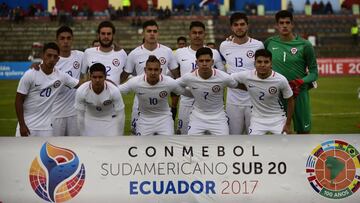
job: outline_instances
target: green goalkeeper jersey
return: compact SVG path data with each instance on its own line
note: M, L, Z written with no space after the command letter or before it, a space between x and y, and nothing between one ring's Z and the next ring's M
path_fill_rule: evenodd
M305 84L308 84L312 82L317 80L318 74L317 64L314 50L312 46L309 41L305 40L298 36L297 36L291 41L282 41L279 36L275 36L267 39L264 43L266 49L272 53L272 66L273 70L285 76L288 80L288 81L296 79L303 79Z

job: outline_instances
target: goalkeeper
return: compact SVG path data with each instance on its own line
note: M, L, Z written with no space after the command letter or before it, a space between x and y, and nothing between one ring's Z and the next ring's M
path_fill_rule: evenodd
M310 42L293 33L294 24L293 20L293 16L289 11L282 10L275 14L276 21L276 25L279 35L271 37L265 41L264 46L265 44L266 49L272 52L272 58L273 70L285 76L289 82L294 94L296 98L295 105L295 109L293 117L294 129L298 134L309 134L312 126L311 117L310 99L308 91L312 86L313 82L317 80L318 76L318 72L315 54L314 50Z

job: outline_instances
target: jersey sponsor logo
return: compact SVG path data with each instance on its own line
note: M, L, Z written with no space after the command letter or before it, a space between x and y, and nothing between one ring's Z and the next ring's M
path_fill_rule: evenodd
M187 59L181 59L181 61L187 61Z
M35 88L36 87L42 86L39 84L35 84Z
M139 64L141 64L145 62L146 61L140 61Z
M53 85L55 87L53 88L57 88L61 85L61 81L59 80L58 80L56 81L55 81Z
M159 94L160 97L163 98L167 97L168 94L167 91L161 91Z
M228 56L232 53L225 53L226 56Z
M220 92L221 88L219 85L216 85L212 87L212 91L215 93Z
M277 50L279 48L277 47L272 47L272 50Z
M250 50L246 52L248 53L246 54L248 58L253 58L254 56L254 51Z
M305 123L304 128L308 128L310 125L311 124L306 124Z
M103 103L104 106L112 104L112 101L110 100L105 100Z
M341 140L328 140L315 147L307 158L305 171L307 174L307 179L313 190L325 198L334 199L341 199L346 198L354 194L360 187L360 155L358 150L350 144Z
M252 84L248 84L248 87L251 88L255 87L256 86Z
M140 95L144 95L146 93L140 92L136 94Z
M92 64L99 63L96 61L91 61Z
M80 67L80 63L78 61L74 61L73 66L76 70L77 69Z
M293 55L297 53L298 49L294 47L295 48L291 48L291 50L290 50Z
M193 87L191 88L194 90L199 88Z
M117 59L113 59L112 64L117 67L120 65L120 61Z
M159 60L161 65L163 65L167 62L165 58L164 57L160 57Z
M277 88L273 86L269 88L268 91L270 94L276 94L277 92Z

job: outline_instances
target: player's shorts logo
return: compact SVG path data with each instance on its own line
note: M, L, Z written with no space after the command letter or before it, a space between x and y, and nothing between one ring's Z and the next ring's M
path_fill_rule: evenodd
M40 151L40 157L36 157L31 164L29 177L31 185L34 191L39 197L48 202L65 202L75 197L79 193L83 186L85 181L85 169L84 164L80 164L78 156L71 150L55 146L48 143L44 143Z
M352 145L340 140L329 140L321 144L314 148L307 160L306 167L307 178L312 188L321 195L327 198L334 199L340 199L345 198L355 193L360 187L360 156L358 151Z
M273 86L269 88L268 91L270 94L276 94L277 92L277 88Z
M61 84L61 82L62 81L58 80L54 82L53 86L54 88L58 88Z
M167 91L161 91L159 94L160 97L163 98L167 97L168 94Z
M73 66L76 70L77 69L80 67L80 63L78 61L74 61Z
M103 103L104 106L112 104L112 101L110 100L105 100Z
M247 54L246 54L248 58L253 58L254 56L254 52L251 50L247 51Z
M221 89L222 88L218 85L216 85L212 87L212 91L215 93L219 92Z
M291 48L291 52L293 55L297 53L298 49L294 47L295 48Z
M120 65L120 61L117 59L113 59L112 64L117 67Z
M159 60L161 65L164 65L166 63L166 59L164 57L160 57Z

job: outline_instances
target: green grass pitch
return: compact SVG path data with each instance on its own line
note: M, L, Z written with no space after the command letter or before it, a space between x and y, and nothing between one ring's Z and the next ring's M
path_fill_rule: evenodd
M319 78L318 83L319 87L310 91L311 95L313 125L312 134L342 134L355 133L360 134L360 100L358 97L358 90L360 87L360 77L353 76L355 77L325 77ZM0 136L14 136L17 122L15 111L14 102L18 81L14 81L0 80ZM130 118L133 98L133 94L123 95L124 102L126 107L126 113L125 134L130 134Z

